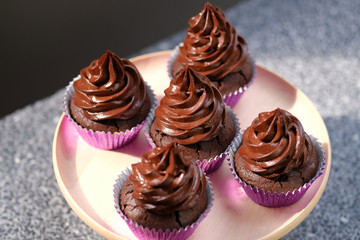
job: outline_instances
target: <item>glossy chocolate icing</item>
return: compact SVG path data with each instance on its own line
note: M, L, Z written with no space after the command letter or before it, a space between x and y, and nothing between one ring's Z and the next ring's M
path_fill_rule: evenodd
M154 123L157 129L163 133L174 138L179 144L186 145L194 144L198 142L210 140L218 136L224 121L226 110L221 96L218 90L214 87L206 76L195 72L189 68L185 68L176 79L172 80L169 87L164 91L165 95L161 100L160 105L155 111L155 118Z
M74 82L75 96L75 105L83 109L85 116L89 119L95 121L110 119L117 119L124 120L133 118L139 111L142 107L147 97L147 90L143 80L135 65L126 59L120 58L110 51L108 51L98 59L93 61L89 66L80 71L80 79Z
M233 26L227 21L223 12L219 7L213 7L210 3L206 3L201 12L197 15L191 18L188 22L190 26L187 30L187 34L182 46L180 46L180 51L176 61L181 62L185 66L190 66L193 70L201 73L207 76L212 81L218 80L231 73L240 72L244 65L248 60L248 48L244 39L238 34ZM176 76L180 71L173 69L173 75Z
M302 125L298 119L287 111L279 108L273 111L260 113L249 128L245 130L242 140L242 145L238 151L239 156L243 158L245 162L244 167L252 172L269 179L280 179L288 174L294 169L300 168L304 162L313 162L317 163L317 159L309 161L309 158L316 158L317 156L311 140L304 130Z
M133 197L141 207L153 212L160 214L166 214L189 209L195 206L205 193L206 183L206 179L204 174L194 161L183 161L173 150L173 144L170 144L162 149L158 147L149 152L143 154L141 162L132 165L132 173L129 178L133 185L134 190Z

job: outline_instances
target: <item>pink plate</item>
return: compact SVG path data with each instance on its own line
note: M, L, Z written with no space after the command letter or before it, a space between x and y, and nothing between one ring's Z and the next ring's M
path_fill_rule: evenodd
M325 173L315 182L301 199L291 206L280 208L268 208L258 205L249 199L242 189L233 178L225 162L218 171L210 175L210 179L213 183L215 195L214 205L210 213L191 236L190 239L222 239L225 235L227 239L276 239L282 237L296 227L313 209L323 193L329 176L331 164L331 148L327 129L320 115L313 104L302 92L280 77L262 67L257 66L257 78L233 109L240 121L242 130L247 127L259 112L272 110L278 107L284 108L299 118L307 132L318 138L324 149L327 160ZM127 167L138 161L142 154L150 148L142 130L135 140L129 145L115 151L100 150L90 146L80 138L71 124L62 115L56 129L53 144L53 166L60 190L70 206L83 221L104 237L110 239L136 239L114 208L113 195L113 185L118 174ZM166 66L170 51L165 51L141 56L132 59L145 79L154 90L159 100L163 95L163 90L169 86L169 79L167 75Z

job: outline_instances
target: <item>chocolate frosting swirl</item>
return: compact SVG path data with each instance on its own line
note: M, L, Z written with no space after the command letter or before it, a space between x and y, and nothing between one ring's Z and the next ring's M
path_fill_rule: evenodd
M138 112L144 103L147 97L147 90L143 80L135 65L128 60L120 58L110 51L108 51L98 59L93 61L89 66L80 71L81 78L74 82L75 96L75 105L83 109L85 117L95 121L109 119L117 119L124 120L133 118Z
M311 139L305 132L302 125L298 119L287 111L279 108L273 111L260 113L249 128L247 128L243 135L243 143L239 150L239 154L245 159L245 168L263 177L271 179L275 179L286 175L294 169L299 168L309 157L313 157L314 148Z
M203 141L211 140L219 135L220 130L223 125L226 111L222 98L218 90L212 86L208 78L201 74L194 72L189 68L185 68L178 77L170 82L170 86L164 91L166 95L160 100L160 105L155 111L155 126L163 133L174 138L179 144L188 145Z
M207 76L212 81L221 79L230 73L239 72L247 61L248 57L248 48L244 39L238 34L233 26L227 21L223 12L220 8L216 7L214 8L210 3L206 3L201 12L197 15L191 18L188 22L190 26L187 30L187 35L180 48L180 52L177 60L190 67L195 71L199 72Z
M195 206L198 202L197 200L205 194L206 184L206 179L204 174L194 161L185 162L173 151L173 143L163 148L158 147L149 152L143 154L141 162L132 165L132 173L129 180L133 183L134 190L133 197L139 205L150 211L160 214L167 214L176 211L186 210Z

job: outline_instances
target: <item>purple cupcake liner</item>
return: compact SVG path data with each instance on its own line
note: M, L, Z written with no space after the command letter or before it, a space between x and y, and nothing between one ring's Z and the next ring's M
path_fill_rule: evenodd
M256 74L257 70L255 62L251 57L252 68L253 70L252 76L249 82L245 85L234 92L229 94L226 94L222 96L225 103L232 108L233 108L240 99L247 89L251 86L254 81ZM173 78L171 71L172 66L177 57L179 53L179 47L183 45L183 43L180 43L179 45L175 47L170 56L167 63L167 69L169 78L172 80Z
M70 110L70 100L72 95L74 91L73 83L80 78L78 75L67 87L65 93L63 105L64 111L67 118L73 125L81 137L90 145L96 148L108 150L119 148L133 141L140 131L145 124L153 121L152 117L155 115L149 113L152 113L156 107L156 98L154 93L150 86L145 82L148 91L151 104L151 107L148 115L143 122L123 132L115 132L115 133L100 131L94 131L90 129L85 128L80 125L72 118Z
M206 177L206 183L207 181L206 190L208 201L207 208L194 223L184 228L176 229L170 229L162 230L150 229L147 227L142 226L125 216L120 207L120 193L123 185L131 173L131 169L127 167L118 177L114 185L114 189L113 191L114 195L115 208L117 212L121 217L127 224L130 229L137 238L144 240L156 239L163 240L181 240L186 239L194 232L196 228L200 223L208 214L213 204L214 197L213 188L210 181L208 177Z
M228 153L227 159L230 170L232 174L236 180L242 187L246 193L249 197L251 199L258 204L267 207L282 207L290 205L298 201L305 193L318 177L319 177L324 173L326 162L326 158L323 149L318 141L314 136L310 136L319 159L319 164L318 169L314 177L307 183L306 183L301 187L290 192L284 193L276 193L266 192L262 189L257 188L250 185L242 181L236 172L234 164L234 160L235 154L238 148L234 148ZM240 147L242 140L242 133L241 136L235 141L239 142L238 146Z
M204 160L197 159L196 162L200 167L206 174L209 174L216 171L222 164L226 157L233 148L237 149L238 148L240 143L235 140L241 135L240 130L240 125L238 120L235 114L231 109L231 108L225 105L226 109L230 114L235 125L235 134L234 138L225 150L224 152L212 158L208 159L202 159ZM156 145L152 138L150 134L150 129L154 119L156 119L154 115L151 122L147 122L145 125L145 135L150 144L152 148L156 148ZM154 114L154 112L151 113Z

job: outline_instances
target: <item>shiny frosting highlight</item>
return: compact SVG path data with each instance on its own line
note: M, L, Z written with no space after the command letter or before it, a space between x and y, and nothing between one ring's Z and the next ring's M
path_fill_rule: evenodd
M157 128L163 133L174 138L179 144L186 145L194 144L198 142L210 140L219 135L220 130L223 125L226 111L222 98L218 90L212 86L208 78L201 74L194 72L189 67L182 71L178 77L170 82L170 86L164 91L166 95L160 100L160 105L155 111L155 123Z
M247 128L243 135L243 141L238 153L245 161L245 168L266 178L275 179L286 175L294 169L299 168L307 158L314 156L313 152L315 151L310 137L306 134L300 121L294 116L285 110L279 108L273 111L260 113L249 128Z
M93 61L89 66L80 71L80 79L75 81L73 85L75 90L75 103L78 107L82 108L86 117L94 121L110 119L118 119L123 120L130 119L136 115L141 108L147 97L147 90L143 80L135 65L128 60L120 58L110 51L108 51L98 59Z
M205 194L206 180L204 173L199 168L194 161L184 162L173 150L173 143L163 148L158 147L149 152L143 154L141 162L132 165L132 173L129 180L133 183L134 189L133 196L141 207L159 214L167 214L177 211L186 210L193 207L197 204L197 200Z
M195 71L202 73L212 80L218 80L231 73L239 72L247 60L248 58L248 48L244 39L238 34L233 26L227 21L223 12L219 7L213 7L210 3L206 3L201 12L197 15L191 18L188 22L190 26L187 31L187 35L180 48L180 52L177 60L190 67Z

